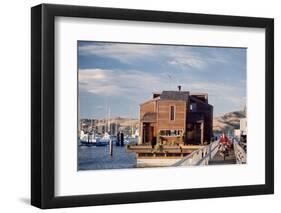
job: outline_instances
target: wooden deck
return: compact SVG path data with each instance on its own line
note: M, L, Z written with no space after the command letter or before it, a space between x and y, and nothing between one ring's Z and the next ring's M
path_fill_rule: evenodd
M164 153L183 154L189 154L193 151L198 149L202 147L203 146L197 145L163 145L160 150L156 145L153 149L151 145L129 145L127 146L127 150L128 152L143 153Z
M234 151L232 148L229 153L229 155L228 157L227 155L225 160L223 159L223 155L222 155L219 150L214 157L209 161L209 165L217 165L232 164L236 164L236 160Z

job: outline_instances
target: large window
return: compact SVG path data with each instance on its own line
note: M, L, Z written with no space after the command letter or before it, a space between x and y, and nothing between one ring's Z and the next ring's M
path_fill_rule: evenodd
M197 108L197 104L195 103L191 103L190 106L190 111L192 112L196 112Z
M173 121L175 120L175 110L176 112L175 106L170 106L170 120Z
M181 136L183 132L182 130L160 130L160 136Z

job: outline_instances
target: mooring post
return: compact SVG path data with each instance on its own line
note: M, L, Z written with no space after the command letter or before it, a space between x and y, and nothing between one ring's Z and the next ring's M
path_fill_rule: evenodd
M113 153L113 144L111 139L110 138L109 145L109 153L112 157Z

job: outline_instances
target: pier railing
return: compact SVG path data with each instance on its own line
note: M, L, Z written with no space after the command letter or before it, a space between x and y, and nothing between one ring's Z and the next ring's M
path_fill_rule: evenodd
M197 150L193 151L193 152L176 163L172 166L189 166L204 165L208 165L209 161L215 156L218 150L219 145L219 141L218 140L214 142L213 142L208 145L202 147Z
M245 151L239 144L236 140L233 144L234 148L235 155L236 159L236 163L239 164L246 164L247 160L247 155Z

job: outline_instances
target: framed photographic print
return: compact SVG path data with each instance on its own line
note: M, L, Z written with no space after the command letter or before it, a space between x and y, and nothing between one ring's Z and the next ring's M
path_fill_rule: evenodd
M155 11L43 4L31 8L31 59L32 119L31 162L31 204L41 208L51 208L144 202L267 194L274 193L274 20L269 18L246 17Z

